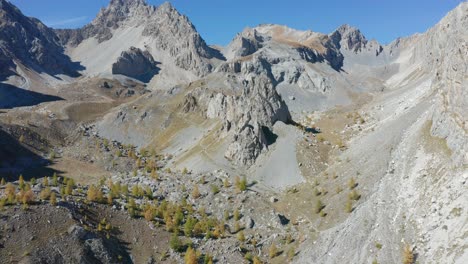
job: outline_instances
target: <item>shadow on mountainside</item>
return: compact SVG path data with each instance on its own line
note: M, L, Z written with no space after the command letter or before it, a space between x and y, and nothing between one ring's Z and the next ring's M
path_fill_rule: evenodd
M6 132L0 126L0 177L4 178L8 181L16 181L21 173L24 177L26 181L34 177L36 178L53 175L55 173L60 174L61 172L47 167L50 162L46 159L35 153L18 142L18 140Z
M11 109L17 107L27 106L31 106L46 102L63 100L63 98L55 96L40 93L32 91L25 90L12 85L0 83L0 109Z

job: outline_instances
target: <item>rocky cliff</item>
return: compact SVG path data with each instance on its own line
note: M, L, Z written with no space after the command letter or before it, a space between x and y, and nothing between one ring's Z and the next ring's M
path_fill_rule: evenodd
M468 27L468 3L463 3L456 9L452 11L434 28L427 33L421 41L421 45L426 46L427 66L433 65L435 73L432 85L437 92L437 96L436 107L433 116L432 134L446 139L448 146L454 151L453 158L454 162L459 165L468 164L468 77L468 37L465 32Z
M23 15L20 10L5 0L0 0L0 52L1 56L0 63L0 74L7 75L14 71L14 63L20 63L38 72L44 72L51 75L62 74L77 76L77 70L81 69L79 64L71 62L70 58L63 53L63 49L54 31L35 18L30 18Z
M125 75L139 80L144 82L148 82L158 71L157 63L154 60L151 54L147 51L143 51L140 49L133 47L131 47L128 51L124 51L114 64L112 66L112 73Z

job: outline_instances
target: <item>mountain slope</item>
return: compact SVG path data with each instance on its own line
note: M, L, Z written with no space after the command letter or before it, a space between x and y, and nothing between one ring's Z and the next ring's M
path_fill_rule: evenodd
M21 64L39 73L43 72L51 75L64 74L73 76L77 76L77 70L81 69L79 64L71 62L70 58L63 54L63 49L57 37L53 31L38 20L34 18L29 18L23 15L20 10L5 0L0 0L0 53L2 56L0 63L0 75L6 76L16 71L14 64Z
M157 7L148 5L145 0L112 0L108 6L100 11L96 18L89 24L80 29L74 30L56 30L63 44L67 46L67 52L73 58L83 63L86 67L86 73L91 75L110 74L112 65L122 53L131 47L135 47L148 52L161 64L161 70L157 83L163 86L170 86L180 81L189 81L206 75L212 71L214 63L223 59L219 52L207 46L206 44L187 17L182 15L167 2Z
M50 165L83 183L105 185L102 174L115 182L102 187L103 195L110 196L112 205L151 220L149 225L141 219L133 219L130 226L107 235L122 235L132 245L121 249L139 260L157 257L171 263L182 262L182 253L155 251L155 240L168 246L168 236L161 237L145 230L161 231L162 225L178 234L179 228L168 228L173 220L186 229L191 215L202 225L212 219L221 224L212 230L196 227L198 235L184 238L204 254L209 252L220 263L239 263L248 257L247 252L274 263L399 263L408 254L421 263L467 263L468 219L467 203L468 103L468 3L461 4L427 32L396 40L388 45L369 40L355 27L344 25L329 34L297 30L280 25L264 24L240 32L220 53L206 45L189 20L167 3L154 8L142 0L112 0L89 25L77 30L56 30L61 42L46 28L40 32L60 50L62 43L70 56L84 65L83 78L68 79L68 85L42 83L43 87L55 89L60 97L43 98L42 104L17 109L25 104L19 100L0 113L0 121L6 128L4 138L16 142L3 156L11 156L15 149L44 136L57 157ZM15 53L34 54L28 45L9 46L0 50L1 71L21 71L33 74L41 58L21 59ZM77 198L82 199L87 187L83 185L65 200L61 194L59 207ZM113 183L132 189L132 195L112 196ZM151 240L134 239L133 222L147 228L134 230ZM159 210L174 202L174 219ZM2 21L14 21L10 16L19 12L11 7ZM25 240L36 244L43 240L30 240L29 230L23 228ZM4 257L16 244L16 240L5 244ZM21 163L7 157L7 170ZM273 244L286 254L268 254ZM41 201L29 214L48 203ZM40 230L48 233L50 226L41 226ZM225 236L212 238L225 229ZM127 222L127 214L122 212L122 222ZM16 221L14 216L3 220Z

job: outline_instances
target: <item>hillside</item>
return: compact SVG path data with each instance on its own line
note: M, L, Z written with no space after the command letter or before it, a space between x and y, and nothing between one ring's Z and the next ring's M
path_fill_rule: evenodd
M368 38L356 27L344 24L328 34L294 29L284 25L264 24L242 30L226 47L211 47L205 42L189 19L168 3L153 7L142 0L113 0L87 25L79 29L51 29L36 19L27 17L8 1L0 0L0 177L1 241L0 262L46 263L193 263L189 259L207 263L444 263L466 263L468 235L467 211L468 117L468 2L463 2L426 32L395 40L386 46Z

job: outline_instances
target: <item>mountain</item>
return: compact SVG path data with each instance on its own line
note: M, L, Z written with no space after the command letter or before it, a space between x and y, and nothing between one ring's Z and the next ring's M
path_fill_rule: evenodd
M209 47L201 37L187 17L180 14L171 4L167 2L157 7L149 6L144 0L113 0L107 7L102 9L92 22L80 29L72 30L55 30L61 41L67 48L67 53L73 58L82 62L85 66L88 74L94 74L110 73L113 64L122 53L131 47L135 47L150 53L156 61L160 62L161 72L160 71L162 86L174 85L178 80L192 80L206 75L212 71L216 62L223 59L219 52Z
M467 263L466 245L468 230L467 191L468 137L467 133L468 3L462 3L426 32L397 39L386 46L368 38L356 27L343 25L329 33L293 29L285 25L263 24L240 31L226 47L209 47L189 19L168 3L153 7L143 0L112 0L91 23L80 29L49 29L34 18L26 18L11 3L1 0L0 62L0 108L0 135L6 151L1 152L0 175L13 183L0 186L0 206L5 210L0 220L1 241L0 262L61 263L66 260L95 262L176 263L199 256L220 263L241 263L251 259L281 263ZM57 196L58 204L49 200L51 192ZM18 180L20 173L27 180L25 184Z
M25 66L38 72L43 72L51 75L64 74L72 76L78 76L78 71L82 67L77 63L73 63L68 56L64 55L64 50L59 41L54 31L46 26L37 19L24 16L21 11L6 0L0 0L0 54L2 55L0 61L0 76L4 78L16 72L16 65L20 64Z

